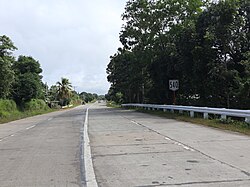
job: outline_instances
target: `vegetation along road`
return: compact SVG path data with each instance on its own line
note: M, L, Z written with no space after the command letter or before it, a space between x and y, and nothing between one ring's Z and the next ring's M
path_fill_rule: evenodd
M92 105L81 106L73 109L42 115L0 125L0 160L1 164L0 171L0 187L13 186L94 186L95 182L101 187L136 186L250 186L250 152L249 148L250 138L243 135L182 122L127 110L107 108L103 103L96 103ZM89 135L92 155L88 161L88 145L82 145L88 143L83 134L84 120L88 128L88 135L85 130L85 136ZM87 119L85 114L89 107ZM93 168L91 168L91 157L93 162Z

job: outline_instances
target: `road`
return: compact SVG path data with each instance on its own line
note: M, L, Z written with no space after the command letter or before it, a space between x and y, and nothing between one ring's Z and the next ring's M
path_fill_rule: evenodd
M81 169L82 164L80 159L81 153L81 131L84 122L86 107L82 106L74 109L56 112L20 120L4 124L0 124L0 187L45 187L53 186L63 187L65 186L70 187L85 185L83 169Z
M81 106L73 109L37 116L0 125L0 187L65 187L71 187L82 186L93 187L93 180L97 181L99 187L137 187L142 186L146 187L163 186L190 186L195 187L216 186L250 186L250 138L247 136L192 124L158 117L133 111L107 108L103 103L97 103L93 105ZM88 150L91 147L92 157ZM88 136L90 140L90 147L88 143ZM91 171L95 171L95 178Z
M237 186L250 187L250 137L238 134L192 124L135 112L127 110L111 109L98 105L89 110L89 135L91 144L93 161L97 182L100 187L136 187L173 186L212 187L223 186L232 187Z

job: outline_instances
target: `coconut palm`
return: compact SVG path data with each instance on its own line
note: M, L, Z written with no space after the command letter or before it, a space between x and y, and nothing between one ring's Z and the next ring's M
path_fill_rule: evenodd
M61 82L57 82L58 90L58 97L60 101L61 104L64 105L69 103L71 94L72 92L72 86L70 82L69 83L69 79L65 78L61 78Z

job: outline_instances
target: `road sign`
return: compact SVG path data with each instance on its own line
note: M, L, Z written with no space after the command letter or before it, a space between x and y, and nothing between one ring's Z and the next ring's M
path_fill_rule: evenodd
M175 91L179 89L179 80L169 80L169 89L173 91Z

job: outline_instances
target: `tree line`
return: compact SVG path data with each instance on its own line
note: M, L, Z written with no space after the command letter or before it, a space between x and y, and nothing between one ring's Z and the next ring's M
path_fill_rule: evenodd
M4 112L4 108L8 108L7 104L8 105L13 105L13 100L20 109L25 109L28 103L32 101L28 106L33 105L48 105L51 107L58 107L67 105L72 104L80 104L94 100L103 97L94 94L83 92L79 94L73 89L69 79L63 78L54 85L49 87L47 84L42 82L42 69L39 62L30 56L26 56L20 55L17 59L13 56L13 52L18 49L17 48L8 36L2 35L4 36L0 36L0 117Z
M107 98L121 102L127 102L169 104L173 104L173 92L168 89L168 81L174 79L178 79L180 83L180 88L177 92L177 104L184 105L237 108L250 109L250 103L250 0L226 0L214 1L192 0L130 0L126 3L125 11L122 15L122 19L124 24L120 33L120 40L122 47L118 49L116 53L110 57L110 61L107 67L108 80L111 84Z

